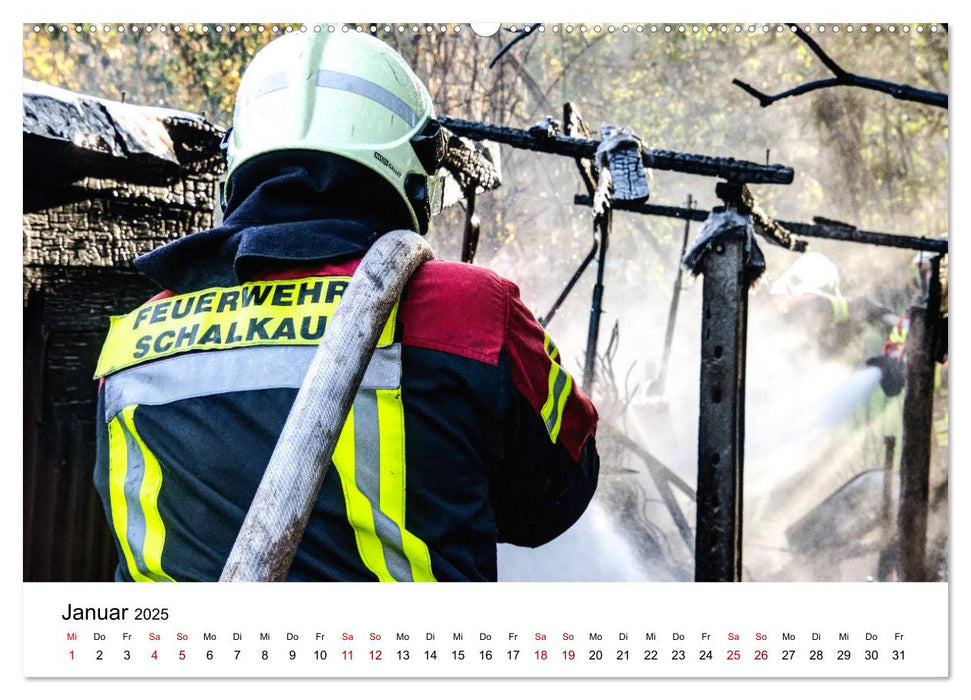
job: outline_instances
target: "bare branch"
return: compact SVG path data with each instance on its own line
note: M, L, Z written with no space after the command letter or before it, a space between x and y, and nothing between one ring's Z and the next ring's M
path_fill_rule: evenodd
M530 26L520 31L517 36L499 50L499 51L490 62L488 67L491 69L498 62L500 58L510 50L515 44L532 35L541 24L542 23L535 23Z
M795 33L813 52L828 69L833 73L834 77L805 83L789 90L772 95L767 94L736 78L732 82L757 99L762 107L766 107L781 99L835 86L845 86L858 87L885 93L897 99L916 102L946 109L948 105L948 94L915 88L907 85L856 75L845 70L836 63L808 34L795 24L789 24Z
M527 88L546 111L552 113L555 109L550 101L542 89L533 77L515 55L510 52L507 56L507 61L522 80ZM498 34L493 35L497 41L501 43L501 39Z
M816 42L801 28L794 24L787 25L793 29L796 35L805 43L806 43L813 52L830 71L838 78L842 78L849 75L846 71L841 68L832 58L828 56Z
M784 92L773 95L768 95L759 91L741 80L733 79L733 83L758 99L761 107L766 107L770 105L774 102L785 98L802 94L816 90L841 85L846 85L846 83L837 78L829 78L803 84Z

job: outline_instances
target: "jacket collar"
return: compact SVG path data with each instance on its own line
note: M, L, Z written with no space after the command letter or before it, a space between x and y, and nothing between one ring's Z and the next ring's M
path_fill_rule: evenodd
M182 293L217 286L232 286L247 280L256 270L361 256L379 236L393 228L409 228L407 212L389 184L365 168L345 159L304 152L290 151L257 158L241 167L229 182L226 217L220 226L179 239L135 259L134 265L163 288Z

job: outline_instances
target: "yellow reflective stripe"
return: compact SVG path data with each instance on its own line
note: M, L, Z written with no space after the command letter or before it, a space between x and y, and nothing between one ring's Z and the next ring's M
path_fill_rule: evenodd
M833 314L833 319L834 323L837 323L845 321L849 319L849 314L848 301L845 297L834 295L827 295L827 296L831 303Z
M565 405L573 386L573 380L563 367L557 361L559 353L549 336L544 330L544 346L551 360L551 366L548 378L548 394L540 413L551 439L555 444L562 424L562 418Z
M390 390L377 390L377 405L380 440L379 446L380 454L380 508L391 520L400 525L404 522L406 497L405 482L404 414L401 399L400 388Z
M430 554L426 543L405 528L406 470L404 412L400 388L387 390L376 390L378 421L380 436L380 510L398 526L401 534L401 544L411 568L412 579L417 582L432 582L436 580L432 571Z
M945 412L944 416L941 419L934 421L934 430L938 447L949 447L949 413Z
M548 356L554 361L558 360L559 354L558 349L553 342L550 336L544 330L544 348Z
M365 566L377 576L380 582L394 581L385 563L381 541L376 535L371 504L357 486L355 474L354 413L352 409L339 437L332 459L334 466L340 477L348 519L353 529L359 553Z
M552 413L555 399L554 392L555 381L559 371L558 363L552 362L548 378L548 392L546 400L541 410L541 416L545 423L548 421Z
M332 460L341 482L348 520L354 532L356 544L363 563L382 582L409 579L416 581L435 582L428 545L405 528L406 480L404 409L399 388L373 390L376 401L376 418L357 420L353 407L339 438ZM359 459L368 459L357 454L356 444L367 446L368 440L377 440L377 464L360 463ZM370 498L361 488L362 483L369 492L376 482L377 488ZM381 527L377 527L376 519L381 521Z
M566 379L565 387L563 389L557 399L557 406L556 419L553 427L550 431L551 440L555 443L562 424L563 415L566 402L572 390L572 378L565 371L561 369Z
M145 524L145 534L142 554L149 575L157 580L174 581L162 568L162 556L165 540L165 527L158 508L158 497L161 489L163 476L160 463L141 438L135 426L134 417L136 406L132 405L123 409L122 414L125 424L141 451L144 464L144 472L139 493L139 499Z
M351 278L342 276L246 283L235 287L213 288L158 300L144 305L126 315L112 317L109 332L97 364L95 376L100 377L125 368L152 360L192 351L213 350L265 345L317 345ZM378 342L378 348L393 343L397 302Z
M135 581L148 582L153 580L139 572L127 540L127 521L128 517L125 490L125 480L127 475L128 453L126 440L120 418L117 416L108 423L109 445L109 497L112 525L121 548L130 574Z
M900 322L892 328L889 338L890 338L891 342L898 343L905 343L909 332L909 319Z

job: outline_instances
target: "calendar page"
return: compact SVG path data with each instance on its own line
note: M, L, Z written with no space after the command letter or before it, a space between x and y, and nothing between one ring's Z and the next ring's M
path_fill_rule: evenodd
M36 8L22 25L24 417L22 675L31 689L61 691L49 679L309 679L346 681L435 679L464 694L474 679L535 679L570 693L593 689L562 682L583 678L649 693L644 681L710 679L948 679L961 663L951 652L950 363L949 349L950 25L928 8L842 21L802 9L790 24L777 11L711 9L710 21L649 21L655 8L588 8L579 14L551 6L479 23L467 12L360 12L386 22L312 22L328 12L258 12L224 9L217 22L188 8L157 13L172 21L123 21L78 7L63 15Z

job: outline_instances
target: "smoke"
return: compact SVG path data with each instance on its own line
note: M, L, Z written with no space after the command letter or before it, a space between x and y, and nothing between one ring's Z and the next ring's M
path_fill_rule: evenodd
M561 37L563 61L574 60L572 73L556 83L556 98L575 101L595 134L601 123L629 125L652 147L764 161L793 165L797 174L792 186L755 186L753 190L765 209L778 219L809 222L817 215L891 233L933 235L946 227L947 117L868 93L845 99L833 94L793 98L764 109L730 83L735 76L782 90L816 74L799 61L793 40L786 34L712 39L700 49L684 37L675 49L671 38L606 37L576 59L569 39ZM767 262L767 273L749 296L744 527L745 578L753 580L863 579L876 568L876 551L859 554L859 541L818 554L794 547L786 533L857 477L884 465L884 436L900 437L902 399L888 400L877 386L880 371L865 366L866 358L880 354L893 322L913 298L912 252L811 239L810 249L827 255L838 267L841 293L849 300L852 317L839 326L824 301L821 313L781 315L768 289L799 255L759 241ZM665 330L684 229L682 221L615 212L607 256L599 351L604 354L615 323L620 334L609 362L602 362L593 395L603 425L629 436L692 488L696 484L701 281L685 274L664 395L648 393L659 372ZM685 541L644 462L600 430L601 485L593 505L573 530L545 547L529 551L501 548L500 577L510 580L691 580L694 551ZM538 317L546 313L592 245L594 224L589 209L573 206L573 194L584 192L572 160L502 147L504 186L478 199L483 235L476 262L516 281L527 304ZM548 327L571 374L581 376L595 271L591 265ZM827 37L832 54L858 73L921 83L885 38ZM653 173L651 202L682 206L689 192L701 210L717 206L713 180L666 172ZM434 222L430 238L440 257L458 257L463 211L455 207ZM826 513L832 533L851 533L859 513L839 500ZM527 126L550 112L524 90L518 126ZM899 137L904 113L927 121L922 136ZM899 188L918 182L927 198L904 207ZM694 502L675 489L677 504L693 530ZM544 68L534 60L524 62L540 83ZM874 173L873 148L888 168ZM886 118L885 130L874 136L874 119ZM920 59L941 55L939 43ZM876 479L864 479L859 487L873 490ZM854 142L870 160L845 147ZM536 47L553 37L535 36ZM692 223L691 239L701 227Z

